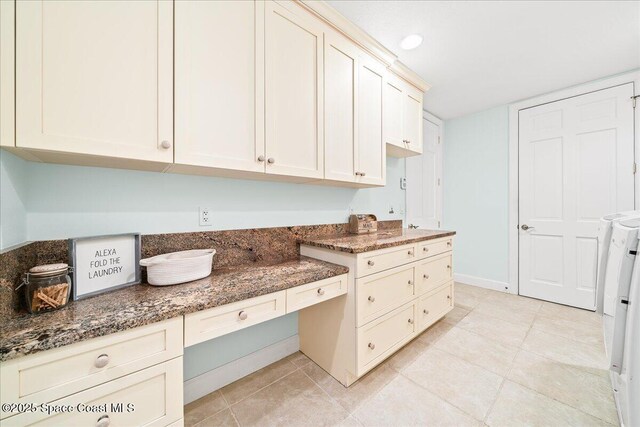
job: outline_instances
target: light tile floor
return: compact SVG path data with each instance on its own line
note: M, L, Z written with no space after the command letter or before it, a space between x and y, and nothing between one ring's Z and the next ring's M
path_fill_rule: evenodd
M598 426L619 425L605 361L600 319L597 314L554 304L456 283L456 306L449 314L349 388L344 387L301 353L290 356L187 405L184 410L186 426L410 426L483 426Z

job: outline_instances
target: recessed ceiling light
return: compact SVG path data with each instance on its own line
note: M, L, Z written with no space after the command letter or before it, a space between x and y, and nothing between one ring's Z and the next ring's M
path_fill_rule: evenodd
M415 48L422 44L423 38L423 37L417 34L413 34L404 38L400 43L400 47L405 50L410 50Z

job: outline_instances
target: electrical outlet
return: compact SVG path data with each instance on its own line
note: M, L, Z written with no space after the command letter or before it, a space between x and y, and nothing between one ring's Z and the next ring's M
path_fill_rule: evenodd
M205 207L200 207L199 210L199 225L202 226L211 226L212 224L212 219L210 215L210 209Z

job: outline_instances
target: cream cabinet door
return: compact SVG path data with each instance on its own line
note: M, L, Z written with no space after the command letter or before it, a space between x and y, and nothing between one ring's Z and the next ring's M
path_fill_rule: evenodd
M403 133L405 137L406 145L407 149L416 153L422 153L422 118L423 114L422 105L422 94L416 89L408 87L404 96L403 115Z
M161 162L173 162L173 2L169 0L127 2L105 1L48 1L19 0L16 5L16 80L16 139L18 147Z
M387 73L385 80L384 109L384 139L386 143L404 148L403 125L403 120L402 116L403 108L404 96L402 81L390 73Z
M358 182L379 185L385 185L386 165L386 145L383 139L383 109L384 75L385 69L383 65L367 55L362 55L359 62L358 83L358 150Z
M358 139L358 78L358 50L354 45L343 38L332 33L325 33L324 40L324 155L325 179L336 180L355 183L358 161L357 143Z
M263 46L264 1L202 1L188 0L175 2L175 162L181 164L260 172L265 172L264 160Z
M324 174L323 159L323 100L322 93L323 71L323 32L319 21L312 20L310 16L299 15L272 1L267 1L265 5L265 67L266 143L267 173L281 175L312 178L322 178Z
M15 107L14 103L15 87L15 44L14 30L15 18L15 1L0 1L0 146L6 146L11 147L15 146Z

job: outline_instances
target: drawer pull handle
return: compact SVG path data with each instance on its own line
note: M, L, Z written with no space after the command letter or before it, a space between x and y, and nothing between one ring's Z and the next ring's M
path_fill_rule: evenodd
M423 252L428 252L429 251L428 247L423 247Z
M368 345L368 347L372 350L376 349L375 348L375 344L374 344L370 342Z
M240 320L246 320L248 317L248 315L244 310L239 312L238 316Z
M426 315L430 314L429 313L429 311L427 309L423 309L423 313Z
M368 301L373 302L371 303L375 302L375 297L371 296L369 296L368 299Z
M411 319L408 319L408 323L411 324L415 323L414 322L413 319L409 318Z
M98 368L104 368L109 362L109 356L106 354L100 354L96 359L94 363L95 367Z
M317 293L320 297L321 296L325 294L325 291L321 288L320 287L317 291Z
M96 423L96 427L108 427L110 424L110 420L109 416L105 414L98 418L97 422Z
M366 263L370 266L374 266L375 262L374 264L374 261L370 260Z
M430 276L428 274L424 274L423 277L425 279L429 279Z

